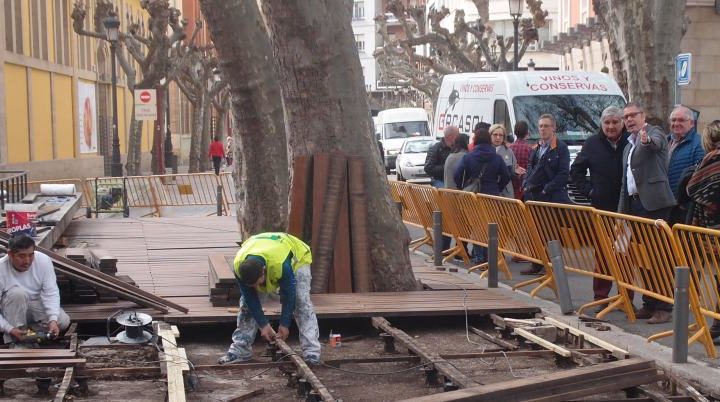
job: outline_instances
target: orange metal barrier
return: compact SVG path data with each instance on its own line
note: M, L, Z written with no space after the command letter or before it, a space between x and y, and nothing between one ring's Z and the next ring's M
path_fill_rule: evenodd
M570 272L615 282L612 266L604 252L599 238L602 234L598 232L595 215L595 209L591 207L531 201L527 203L527 208L539 232L542 246L546 245L549 241L558 240L562 246L565 269ZM612 306L622 296L619 294L612 297L587 303L578 309L579 314L589 307L608 304ZM599 319L603 317L615 307L608 307L596 315ZM533 281L528 281L517 285L517 287L529 285ZM532 292L538 291L545 284L544 282Z
M482 223L483 227L487 228L487 224L493 222L498 224L500 268L504 270L508 279L512 278L510 271L503 254L507 254L527 260L531 262L546 265L546 274L530 281L534 283L539 281L543 284L537 290L548 285L555 293L555 284L552 277L552 269L539 235L535 223L531 218L524 204L518 200L505 197L477 194L477 207L487 218L487 222ZM530 295L535 296L535 289ZM515 288L523 284L519 283Z
M720 321L720 230L716 230L693 226L675 224L672 229L674 240L683 263L689 267L692 283L696 291L700 311L704 317L698 323L699 341L705 345L714 348L712 339L709 332L709 325L705 317Z
M600 239L609 261L616 266L613 270L621 295L606 309L623 308L632 323L636 318L627 291L634 291L670 304L674 304L674 267L684 265L681 248L677 248L671 229L665 221L648 219L603 211L596 211L597 224L602 233ZM709 356L716 357L715 348L709 338L704 317L700 309L697 290L692 280L689 291L690 311L696 322L690 326L691 336L687 343L701 340ZM667 331L648 337L649 341L671 335L673 331Z
M82 180L78 179L56 179L52 180L27 181L27 193L40 193L40 184L74 184L77 192L82 192L81 205L83 207L88 207L89 203L88 193L86 189L85 184Z
M433 242L432 235L432 223L431 218L421 215L421 210L426 211L427 209L422 206L418 207L417 203L411 192L410 184L398 182L391 182L391 191L396 191L402 204L402 217L404 222L422 228L425 232L423 236L410 242L413 251L425 244L432 246Z
M452 210L445 208L440 204L439 199L438 189L427 185L409 184L409 191L424 227L428 233L432 233L433 225L432 215L434 211L438 211L442 212L442 219L443 235L455 238L456 245L447 250L443 250L443 255L446 255L444 261L452 258L463 250L462 244L457 239L457 229L453 218L454 214ZM442 241L442 239L432 239L435 241Z
M438 193L440 207L443 212L443 226L445 226L448 219L452 220L452 228L456 243L463 242L480 246L487 246L487 231L483 234L481 228L484 217L475 206L475 196L471 193L457 190L441 189ZM456 244L456 246L444 260L444 261L459 255L462 257L465 263L469 263L470 259L464 246Z

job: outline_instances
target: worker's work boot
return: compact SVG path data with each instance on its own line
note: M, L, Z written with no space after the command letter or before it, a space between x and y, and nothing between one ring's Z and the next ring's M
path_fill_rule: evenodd
M670 322L672 319L672 313L668 311L662 310L656 310L647 322L649 324L658 324Z
M229 352L226 353L226 354L218 359L218 364L222 365L227 364L232 364L247 363L252 361L252 359L250 358L243 358L233 353Z

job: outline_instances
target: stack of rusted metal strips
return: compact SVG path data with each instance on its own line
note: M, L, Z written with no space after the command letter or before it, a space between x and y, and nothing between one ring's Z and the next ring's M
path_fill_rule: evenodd
M369 246L367 226L367 207L364 177L364 160L359 157L349 157L339 152L323 153L295 158L293 166L293 182L291 190L291 206L288 232L302 239L311 245L313 257L312 272L312 293L346 293L371 291Z
M154 309L167 314L171 308L187 314L188 309L180 305L167 300L128 284L114 277L93 269L64 257L52 251L36 246L36 250L50 257L53 262L56 272L69 278L115 295L122 299L137 303L138 305ZM7 243L10 237L6 232L0 232L0 245L7 248Z

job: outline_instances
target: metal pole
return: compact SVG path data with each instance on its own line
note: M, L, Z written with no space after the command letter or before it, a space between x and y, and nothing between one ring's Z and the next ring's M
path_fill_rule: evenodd
M498 288L498 223L489 223L488 228L489 237L488 246L488 288Z
M518 57L519 51L518 46L519 24L519 15L514 15L513 17L514 35L514 56L513 71L518 71L518 64L519 62Z
M114 177L119 177L123 176L123 170L120 158L120 150L118 130L117 92L116 54L116 41L110 41L111 59L111 68L112 90L113 125L112 154L111 175Z
M223 197L222 192L223 188L222 185L218 185L217 188L216 192L217 206L217 216L222 216L223 208Z
M165 116L166 134L164 146L165 157L165 168L172 168L173 166L172 160L173 154L173 149L171 132L170 125L170 95L169 86L168 84L165 94L166 99L165 102Z
M433 220L434 260L435 267L442 266L442 248L443 244L442 227L442 213L439 211L433 211Z
M689 281L689 268L685 266L675 268L675 283L674 296L675 302L673 306L673 329L674 329L672 358L673 363L687 363L688 351L688 335L689 313L689 297L688 293Z
M566 273L562 253L562 247L560 242L556 240L548 241L548 250L550 255L553 271L560 300L560 306L562 314L570 314L574 311Z

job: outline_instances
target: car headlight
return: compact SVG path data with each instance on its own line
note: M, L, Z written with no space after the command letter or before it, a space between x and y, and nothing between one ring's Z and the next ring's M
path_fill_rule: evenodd
M387 155L395 155L399 154L399 150L388 150L386 151Z

